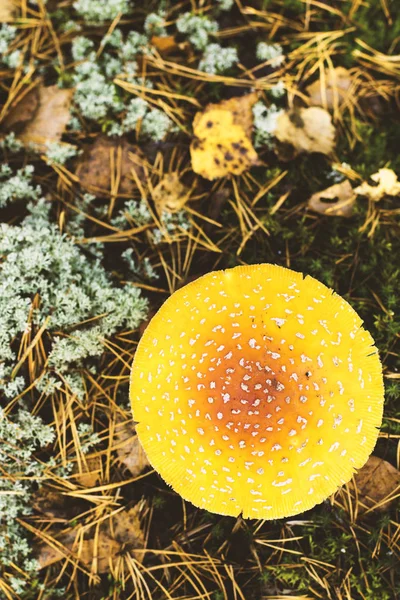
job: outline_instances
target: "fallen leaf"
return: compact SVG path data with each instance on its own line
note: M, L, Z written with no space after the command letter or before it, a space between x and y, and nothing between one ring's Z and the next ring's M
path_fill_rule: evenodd
M162 54L167 54L175 50L179 47L174 36L152 36L150 43Z
M64 534L57 539L55 544L53 545L46 543L40 545L38 551L36 558L39 564L39 569L42 569L51 565L63 559L65 555L69 555L76 538L76 528L70 532ZM62 548L57 545L60 544Z
M102 461L100 455L94 455L85 459L81 466L81 470L79 470L78 466L79 465L75 464L72 474L74 480L81 485L86 488L94 487L100 483L102 476L103 471L102 468Z
M231 112L234 118L234 123L241 126L249 138L251 137L253 125L253 114L252 109L258 98L258 92L253 92L243 96L230 98L217 104L209 104L205 109L213 108L222 109Z
M0 23L10 21L13 19L16 7L15 1L11 0L1 0L0 3Z
M110 572L112 569L113 561L116 557L121 549L121 545L117 540L111 539L108 535L103 532L100 532L97 543L92 539L84 540L79 547L79 558L84 564L92 568L92 572L103 573Z
M325 154L330 154L334 147L335 128L333 126L330 114L324 109L317 107L311 107L309 108L303 108L286 111L279 116L274 134L280 142L291 144L297 152L319 152Z
M313 211L326 216L336 216L351 217L353 212L353 208L356 198L350 183L347 179L340 183L335 184L324 190L313 194L308 201L308 208Z
M343 67L338 67L334 69L326 69L324 77L314 82L305 89L310 97L310 103L315 106L321 106L331 109L343 103L348 96L352 85L352 79L349 71Z
M15 131L19 139L26 145L33 145L36 150L45 152L49 143L59 142L70 118L70 107L73 93L73 89L61 89L56 86L47 87L39 85L28 93L24 98L11 109L4 120L3 125L7 131Z
M67 509L66 501L66 497L60 493L48 487L44 484L33 494L32 501L32 506L35 510L48 517L58 519L66 519Z
M133 169L139 179L144 179L144 173L142 165L144 158L138 146L132 145L123 137L116 140L100 134L91 146L86 147L76 170L76 174L79 178L82 187L92 193L107 196L111 194L131 196L137 188L132 172Z
M159 213L166 212L174 213L182 208L188 200L190 194L190 190L186 186L181 183L179 176L177 172L166 174L153 190L153 199Z
M230 99L217 104L209 104L204 111L196 114L193 123L194 138L190 148L193 171L210 180L223 177L231 173L237 176L258 162L258 157L251 141L251 133L253 121L252 107L257 100L257 92L244 96Z
M39 106L39 95L38 88L34 87L20 99L15 103L13 102L7 114L2 123L2 129L8 132L13 130L17 135L25 127L28 122L32 120Z
M400 472L390 463L376 456L372 455L364 466L358 472L354 477L358 492L359 508L359 513L365 510L362 505L371 508L378 504L376 511L385 512L393 502L390 498L400 492ZM380 504L387 496L390 500Z
M208 209L207 216L214 221L217 221L221 214L222 210L227 202L231 193L230 189L222 187L218 189L211 195L210 200L208 204ZM207 235L212 231L215 226L212 223L208 222L204 224L203 229Z
M121 511L112 517L112 528L110 522L105 526L109 528L109 535L116 539L121 544L129 545L130 548L143 549L144 545L144 536L139 518L140 510L140 504L136 504L135 506L128 510Z
M133 477L140 475L150 464L136 434L134 425L131 419L127 421L120 421L116 423L115 438L115 443L118 459L119 462L130 472Z
M397 176L392 169L383 168L369 178L377 185L371 185L367 182L363 182L361 185L354 189L354 192L359 195L365 196L371 200L377 202L387 195L394 196L400 195L400 183Z
M102 521L98 528L94 525L87 530L83 539L81 538L82 526L78 526L59 537L54 545L47 543L41 545L39 549L37 559L39 563L39 568L42 569L63 559L65 555L72 555L95 572L100 573L106 573L111 571L113 563L120 554L125 551L133 554L137 561L143 562L144 552L135 552L135 550L142 550L146 544L139 517L139 504L128 510L121 511ZM61 543L62 549L57 545Z

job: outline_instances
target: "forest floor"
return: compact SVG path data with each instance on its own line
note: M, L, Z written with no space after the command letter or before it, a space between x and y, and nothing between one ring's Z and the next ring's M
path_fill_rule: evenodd
M0 598L46 599L259 600L263 599L394 600L400 597L400 505L400 186L395 174L400 175L400 5L397 0L188 0L177 1L103 0L1 0L0 11L0 259ZM150 467L135 434L129 402L129 373L136 347L148 320L175 289L211 270L261 262L275 263L313 276L341 294L362 317L379 350L383 366L386 395L383 423L372 461L357 482L350 482L324 503L298 516L272 521L224 517L198 509L175 494ZM232 98L224 107L239 128L252 155L244 161L219 159L229 127L223 128L203 152L198 146L195 114Z

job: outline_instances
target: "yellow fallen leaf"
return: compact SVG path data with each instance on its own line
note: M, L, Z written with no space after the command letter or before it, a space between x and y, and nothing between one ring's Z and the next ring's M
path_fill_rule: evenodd
M397 176L392 169L383 168L371 176L371 180L377 184L375 185L371 185L367 182L363 182L361 185L354 189L354 192L359 195L365 196L371 200L377 202L387 195L394 196L400 195L400 183Z
M393 497L400 493L400 472L390 463L376 456L372 455L367 462L354 477L355 484L357 488L359 507L359 512L362 512L369 508L376 507L375 511L385 512L393 502Z
M314 82L307 87L306 91L310 97L311 104L315 106L322 106L325 108L333 108L342 104L348 95L352 85L352 79L349 71L343 67L336 67L338 68L325 70L324 77Z
M150 41L151 45L155 47L161 54L167 54L179 48L179 46L174 36L152 36Z
M337 216L350 217L353 212L353 208L356 198L350 183L347 179L340 183L335 184L324 190L313 194L308 201L308 208L313 211L326 216Z
M310 107L290 110L283 113L278 117L276 127L274 134L280 142L291 144L297 152L317 152L325 154L330 154L334 147L335 128L333 126L330 114L324 109L317 107Z
M223 177L229 174L239 175L257 162L258 157L250 139L253 120L252 107L257 100L257 94L253 93L241 97L235 98L216 104L209 104L204 111L197 113L193 122L194 139L190 147L193 171L210 180Z
M153 199L159 213L164 211L173 213L181 209L187 201L191 191L181 183L178 173L174 172L166 175L162 179L153 190Z
M11 21L13 19L16 7L16 3L12 0L0 0L0 23Z
M237 97L233 97L216 104L211 104L206 107L206 111L209 108L217 108L229 111L233 115L235 124L242 126L247 136L250 138L253 126L253 114L252 109L258 98L258 92L252 92L252 93Z
M70 107L74 89L61 89L56 86L48 86L40 85L28 93L25 97L10 110L4 121L4 125L7 130L16 130L18 138L26 145L33 145L36 150L46 152L49 143L59 142L70 118Z

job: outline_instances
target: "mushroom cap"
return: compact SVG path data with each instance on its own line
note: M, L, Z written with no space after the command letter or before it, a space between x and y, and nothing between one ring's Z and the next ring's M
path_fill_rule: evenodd
M132 368L130 394L137 433L150 462L168 484L184 498L197 506L219 514L251 518L274 519L301 513L324 500L364 465L375 445L382 419L384 397L381 363L371 335L363 328L361 319L345 300L314 278L275 265L259 264L209 273L173 293L150 322L138 346Z

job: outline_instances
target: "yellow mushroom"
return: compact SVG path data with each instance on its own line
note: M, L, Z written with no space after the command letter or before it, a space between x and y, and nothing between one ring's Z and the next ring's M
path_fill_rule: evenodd
M381 363L373 340L357 314L344 299L313 278L278 266L259 264L209 273L175 292L152 319L139 344L132 369L130 395L139 438L151 464L171 487L194 505L215 513L250 518L275 519L300 513L323 501L351 478L355 470L363 466L375 446L382 417L384 397Z

